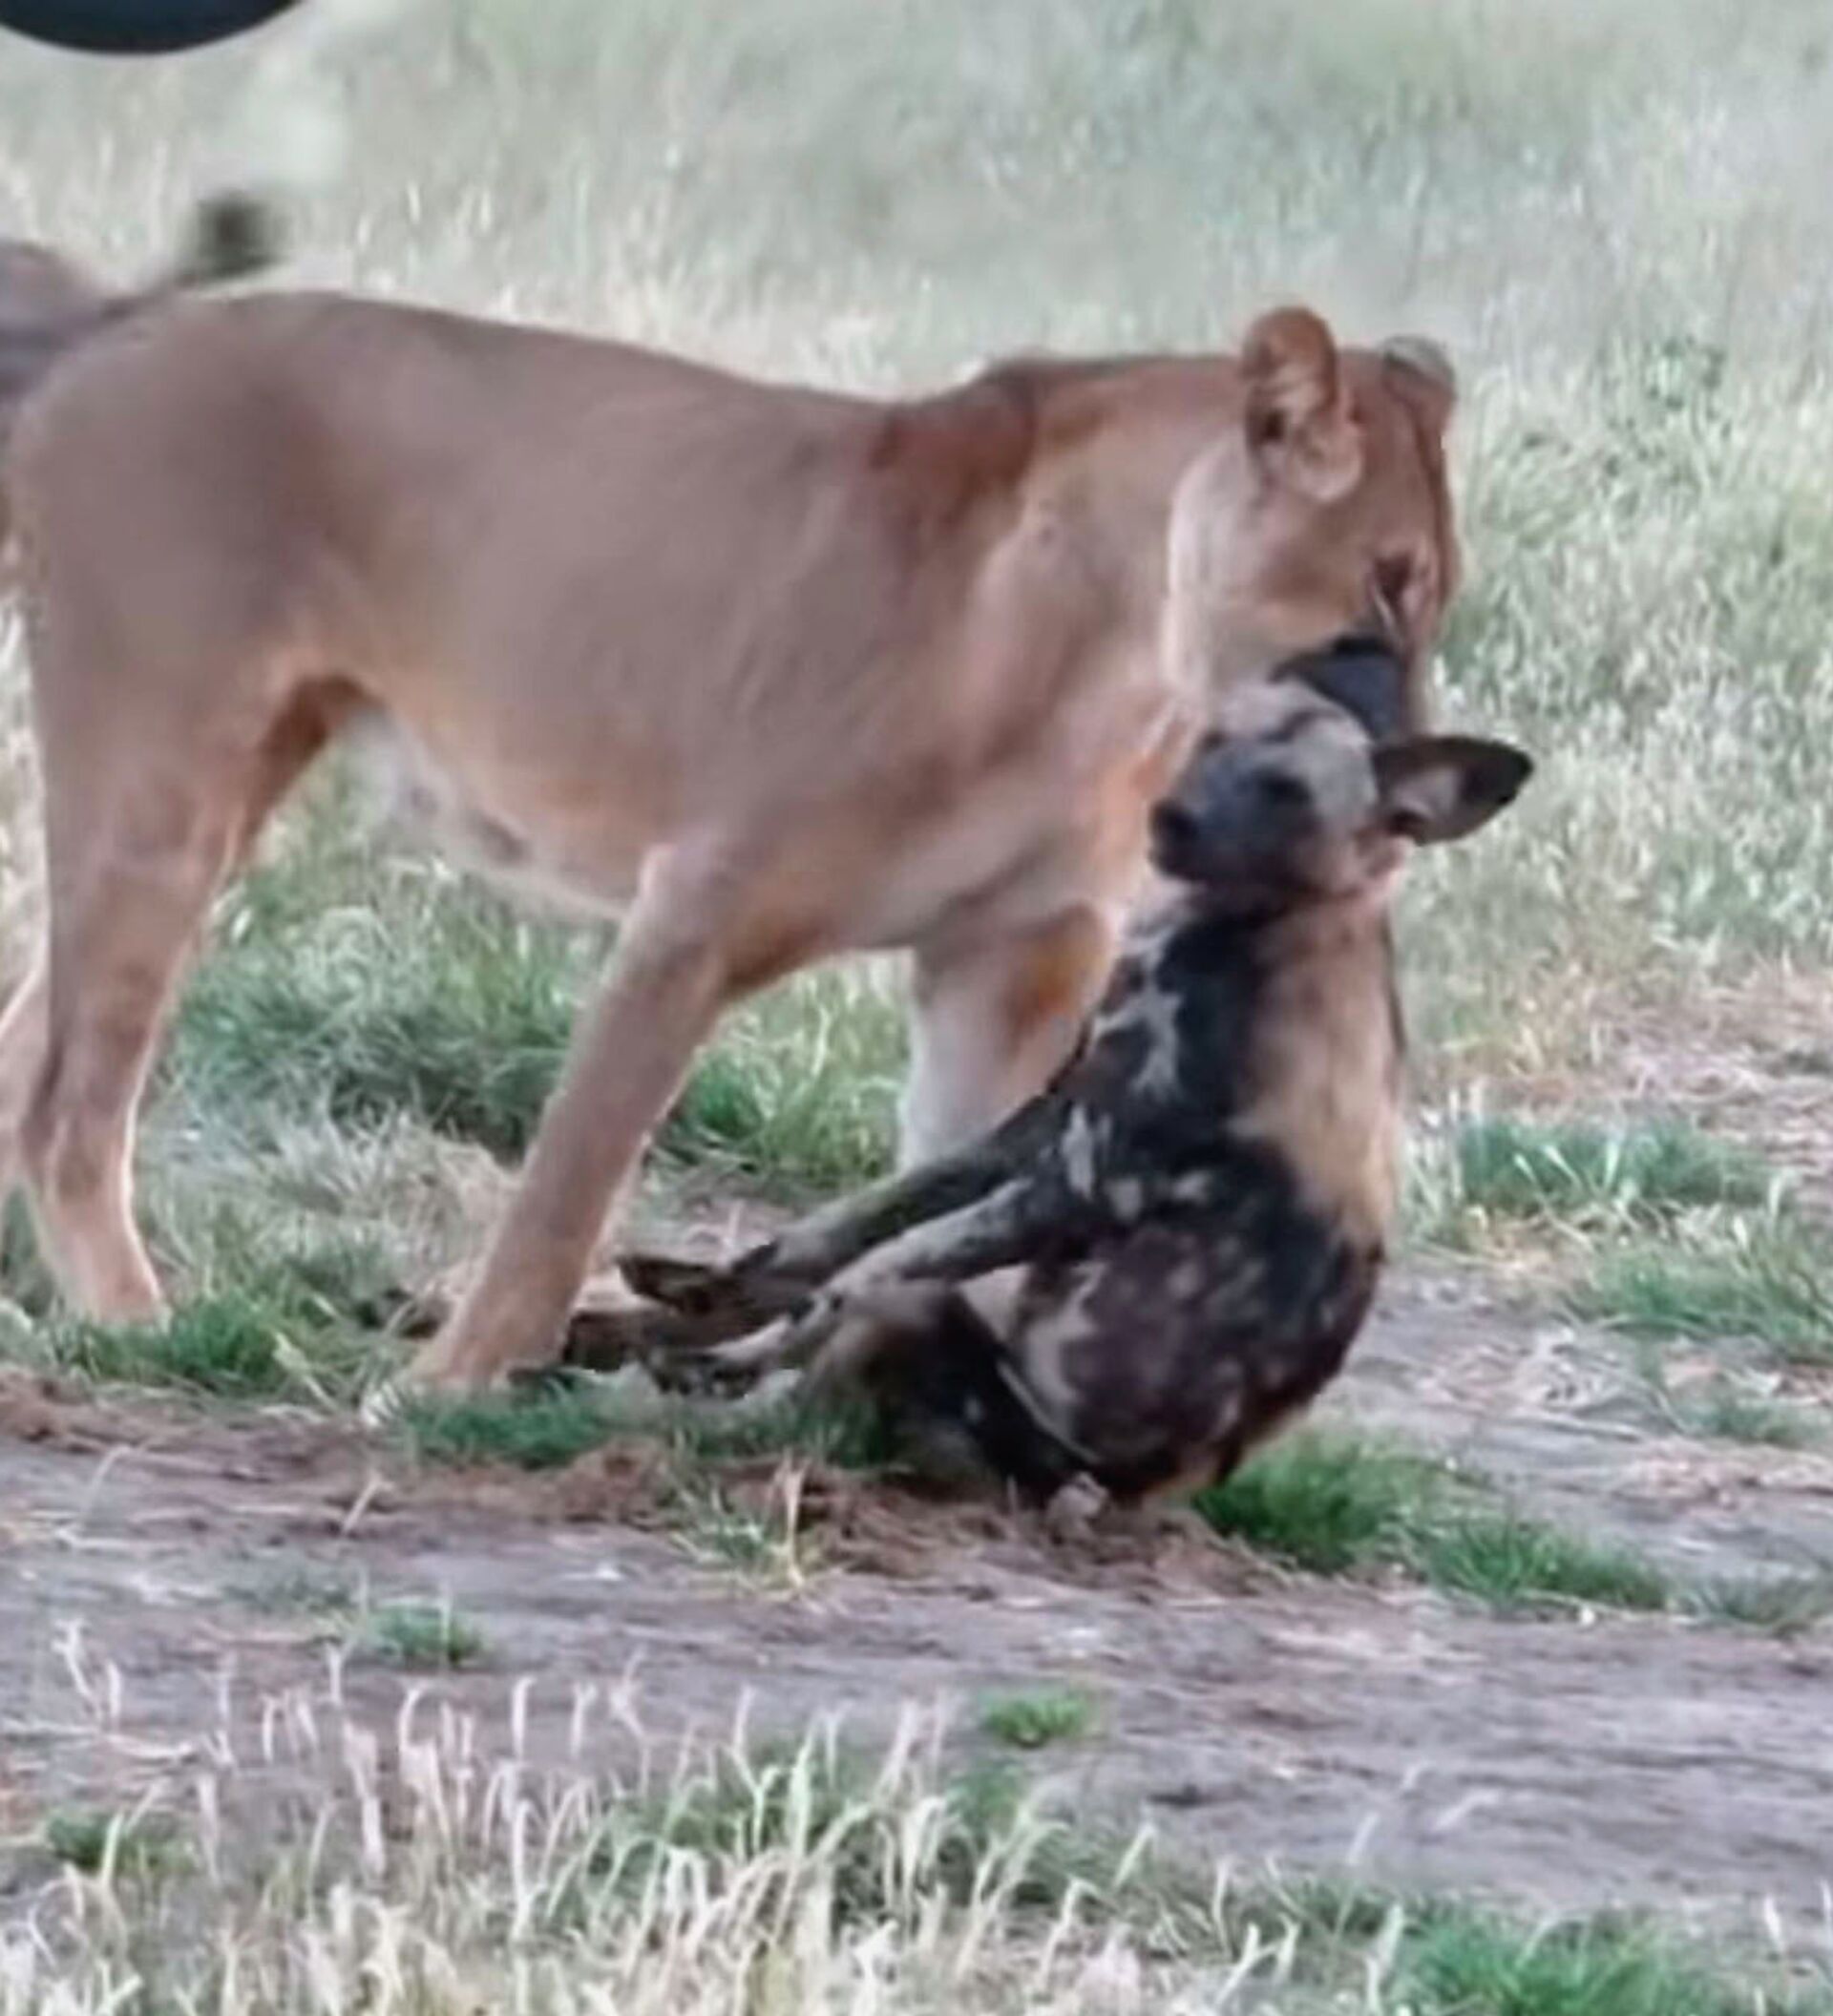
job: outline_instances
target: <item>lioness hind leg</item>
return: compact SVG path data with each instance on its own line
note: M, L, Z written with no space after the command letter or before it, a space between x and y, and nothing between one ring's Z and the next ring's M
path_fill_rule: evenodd
M45 750L49 899L46 1030L19 1136L23 1170L46 1254L67 1295L86 1313L104 1320L152 1319L164 1306L158 1284L134 1221L132 1162L137 1112L152 1055L177 984L212 898L279 797L326 740L332 719L318 696L303 695L234 761L199 755L208 740L142 751L123 750L99 731L83 749L49 745Z
M48 961L41 950L32 969L16 988L0 1018L0 1211L19 1181L20 1137L25 1114L47 1041Z

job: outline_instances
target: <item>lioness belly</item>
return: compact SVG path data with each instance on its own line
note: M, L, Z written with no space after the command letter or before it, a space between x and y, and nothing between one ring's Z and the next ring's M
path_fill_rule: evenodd
M367 790L388 820L418 844L430 846L520 902L581 921L616 916L634 897L643 849L641 841L580 847L576 837L542 821L539 793L529 793L529 803L499 810L484 803L453 766L439 762L423 742L388 714L377 708L360 718L347 739Z

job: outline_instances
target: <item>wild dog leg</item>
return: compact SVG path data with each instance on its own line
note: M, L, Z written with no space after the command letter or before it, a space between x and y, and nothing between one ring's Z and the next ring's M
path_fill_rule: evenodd
M1059 1125L1055 1102L1047 1096L1032 1102L980 1143L885 1180L812 1212L782 1234L761 1244L726 1266L710 1266L652 1253L626 1253L619 1263L626 1280L639 1293L692 1321L697 1341L706 1345L743 1333L800 1307L810 1291L887 1242L937 1221L954 1221L991 1193L1024 1179L1046 1154ZM631 1338L646 1334L642 1312L632 1312ZM603 1334L606 1322L595 1318L588 1328Z
M1033 1496L1047 1497L1083 1469L1083 1456L1063 1438L1042 1412L990 1326L957 1289L935 1281L899 1281L860 1288L851 1294L824 1292L806 1317L783 1327L774 1355L777 1362L806 1364L805 1387L817 1396L851 1392L925 1428L946 1426L964 1433L990 1469Z
M1012 1158L980 1150L875 1186L862 1197L830 1207L724 1270L657 1255L631 1255L621 1264L631 1286L662 1306L579 1313L569 1321L564 1354L568 1362L605 1370L638 1357L661 1367L673 1358L676 1376L689 1385L752 1377L769 1368L774 1350L756 1334L806 1310L826 1280L881 1279L880 1263L902 1275L932 1273L958 1279L1006 1262L977 1257L1024 1244L1027 1225L1049 1226L1033 1193L1045 1187L1013 1173ZM926 1264L930 1253L947 1256L938 1267ZM698 1374L684 1361L701 1358Z
M735 1376L747 1376L755 1348L749 1334L804 1307L812 1289L886 1241L932 1222L946 1222L1017 1177L1034 1159L1052 1129L1042 1102L1035 1102L986 1141L821 1208L786 1232L721 1268L646 1252L622 1255L619 1263L628 1285L657 1307L577 1312L567 1322L563 1357L572 1364L608 1370L636 1358L653 1361L708 1354L734 1338L750 1347L719 1361Z
M779 1301L769 1327L724 1340L717 1334L724 1325L738 1326L729 1303L706 1315L678 1315L672 1331L665 1320L649 1323L642 1332L649 1363L663 1380L690 1387L747 1382L769 1372L808 1363L831 1321L860 1295L902 1284L942 1285L970 1279L1027 1261L1043 1246L1059 1246L1090 1235L1101 1228L1085 1199L1062 1182L1048 1160L1028 1174L1011 1177L974 1204L915 1225L866 1252L820 1287L769 1280L770 1298L793 1296L793 1312L785 1316Z

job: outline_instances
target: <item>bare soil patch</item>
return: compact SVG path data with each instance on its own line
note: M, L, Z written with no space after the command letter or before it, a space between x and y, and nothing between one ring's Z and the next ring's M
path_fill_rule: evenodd
M653 1449L615 1445L558 1474L411 1473L360 1434L301 1414L236 1418L93 1398L45 1380L12 1377L0 1385L0 1827L18 1841L32 1817L73 1798L119 1803L181 1770L213 1702L245 1747L263 1700L291 1693L383 1721L417 1685L497 1723L526 1676L530 1753L559 1757L579 1689L634 1686L654 1732L721 1729L749 1701L752 1728L790 1732L839 1707L862 1740L888 1735L906 1704L1070 1682L1098 1700L1098 1734L1046 1754L1063 1797L1129 1824L1140 1813L1204 1854L1331 1870L1403 1886L1472 1887L1548 1907L1640 1902L1741 1920L1763 1900L1806 1920L1833 1873L1833 1758L1825 1738L1833 1641L1823 1629L1795 1642L1665 1620L1491 1618L1408 1586L1299 1579L1175 1526L1067 1544L995 1504L946 1502L817 1470L800 1479L795 1549L785 1573L748 1576L698 1556L668 1520L666 1475ZM1687 1560L1748 1568L1833 1552L1833 1476L1820 1458L1741 1449L1706 1467L1622 1416L1605 1376L1610 1342L1414 1294L1380 1318L1337 1405L1461 1450L1525 1499ZM326 1620L271 1599L302 1576L363 1588L369 1600L445 1598L483 1633L482 1658L460 1671L408 1676L353 1651L333 1675ZM761 1504L786 1487L773 1463L723 1470L719 1488Z

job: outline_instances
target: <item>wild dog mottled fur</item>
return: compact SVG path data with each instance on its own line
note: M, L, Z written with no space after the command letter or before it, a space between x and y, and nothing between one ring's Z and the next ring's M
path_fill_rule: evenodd
M1079 1052L1050 1089L979 1144L817 1214L722 1272L654 1258L628 1264L631 1283L676 1312L650 1334L708 1374L742 1376L794 1363L965 1428L992 1466L1028 1491L1046 1495L1082 1473L1123 1501L1220 1480L1258 1439L1335 1376L1369 1309L1394 1208L1403 1040L1388 920L1390 891L1410 844L1462 837L1513 799L1530 766L1508 746L1449 736L1375 745L1362 724L1320 695L1328 678L1280 680L1240 695L1230 729L1208 739L1154 818L1154 856L1177 889L1135 933ZM1352 653L1304 669L1351 678ZM776 1316L760 1335L719 1342Z

